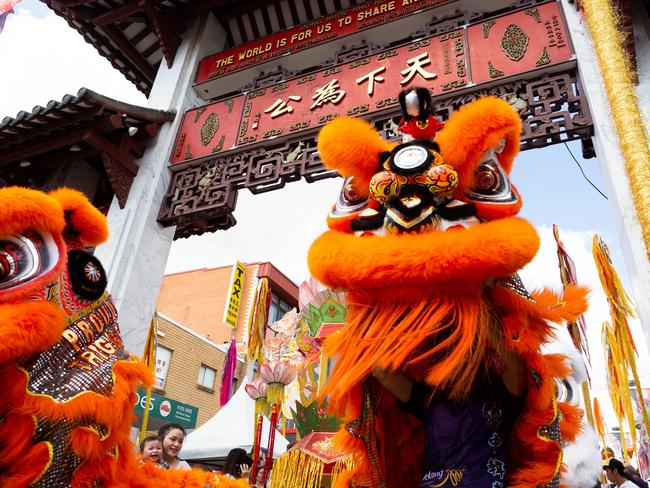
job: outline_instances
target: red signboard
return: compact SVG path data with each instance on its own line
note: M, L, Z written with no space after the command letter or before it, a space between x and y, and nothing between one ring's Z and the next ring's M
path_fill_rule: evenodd
M207 156L211 154L231 149L235 144L245 96L241 96L217 102L194 109L185 113L179 134L171 158L171 163L178 163L187 160Z
M470 26L467 31L473 82L478 84L515 73L525 72L570 59L572 54L563 20L561 16L558 3L549 3Z
M316 128L339 116L358 116L383 110L397 104L397 94L401 89L416 85L428 88L434 97L467 87L566 62L573 59L558 2L552 2L479 23L464 30L458 30L415 42L370 56L283 82L236 98L217 102L188 112L185 117L171 162L178 163L239 147ZM214 129L209 122L209 118L229 121Z
M340 66L328 69L248 94L238 138L238 145L248 144L322 125L338 116L355 116L384 109L397 103L396 95L400 88L416 85L429 88L434 96L441 93L466 84L468 79L466 46L462 29L396 49L387 51Z
M284 31L250 42L238 47L210 55L201 61L196 78L196 83L200 83L261 63L323 43L333 38L344 36L403 17L417 11L449 3L454 0L370 0L372 1L342 11L307 24L300 25Z

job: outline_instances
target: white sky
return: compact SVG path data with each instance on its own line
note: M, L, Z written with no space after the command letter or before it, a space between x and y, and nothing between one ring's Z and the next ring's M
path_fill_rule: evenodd
M538 151L529 151L518 158L512 178L524 197L525 205L522 214L538 227L543 240L539 256L521 273L529 288L545 285L560 288L555 248L550 229L552 223L560 224L562 239L576 264L580 281L592 289L591 308L586 315L592 359L592 386L602 405L608 405L600 332L602 322L610 318L591 255L591 240L594 232L600 233L609 244L618 271L627 285L627 280L612 214L607 202L590 188L579 173L562 145ZM135 104L147 105L145 97L61 19L35 0L25 0L15 8L16 13L8 18L0 40L0 117L16 115L21 110L30 110L36 105L45 105L51 99L60 100L65 93L75 94L82 85L110 97ZM297 283L307 278L306 253L311 242L325 227L325 217L339 190L340 180L326 180L312 185L302 182L288 184L285 190L254 196L247 192L240 193L235 214L239 224L229 231L177 241L172 248L166 272L232 264L237 259L244 261L271 261ZM650 386L650 367L646 346L637 321L632 321L632 331L640 354L639 368L644 386ZM603 182L595 160L581 161L579 144L571 144L571 149L581 162L590 179L606 192L607 183ZM561 180L543 178L559 172L564 176ZM609 415L608 426L615 425Z

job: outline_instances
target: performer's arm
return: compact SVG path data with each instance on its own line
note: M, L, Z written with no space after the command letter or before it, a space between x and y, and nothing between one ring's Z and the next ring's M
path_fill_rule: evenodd
M505 348L501 337L494 337L496 334L490 334L490 341L504 365L504 369L501 375L503 382L510 394L514 396L519 396L525 393L526 387L526 373L525 366L516 353Z
M422 419L425 414L426 408L431 396L431 390L426 384L417 382L410 378L397 372L384 370L378 367L374 367L372 373L382 386L392 393L397 399L404 410L416 417Z
M372 373L375 378L402 403L408 403L411 399L411 395L413 387L413 380L397 372L385 370L376 366L373 369Z

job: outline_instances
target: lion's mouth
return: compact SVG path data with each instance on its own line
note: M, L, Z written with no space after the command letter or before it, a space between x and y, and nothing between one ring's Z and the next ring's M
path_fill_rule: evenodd
M433 231L444 231L454 229L467 229L481 222L476 216L476 209L475 205L456 200L445 202L436 202L429 196L416 191L406 193L377 209L367 208L350 222L350 226L355 235L359 237L382 236L389 234L420 234Z

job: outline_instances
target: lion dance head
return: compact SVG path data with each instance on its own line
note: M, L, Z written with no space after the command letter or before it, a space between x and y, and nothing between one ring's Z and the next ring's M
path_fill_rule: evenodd
M0 189L0 390L0 487L171 487L248 486L200 471L172 472L137 462L129 435L134 416L135 390L140 384L151 385L150 371L124 349L117 320L117 310L106 290L107 278L101 263L87 250L106 240L108 232L105 218L79 191L63 189L47 194L34 190L13 187Z
M481 372L491 346L498 342L525 365L527 387L524 405L515 423L507 487L558 486L562 467L562 446L573 439L579 429L581 413L575 406L556 401L555 380L569 372L559 356L541 354L540 346L552 336L549 322L571 321L586 308L585 289L569 287L562 296L547 290L529 294L516 273L535 257L540 240L532 224L516 216L523 202L509 175L520 146L521 119L505 101L490 96L474 101L455 112L443 126L430 114L431 101L419 89L399 95L404 115L401 130L409 135L402 144L386 141L365 120L338 118L323 128L318 141L319 154L327 168L337 170L344 178L343 188L327 220L329 229L316 240L309 251L310 272L325 285L347 291L349 307L347 325L326 341L325 349L336 362L325 389L332 412L344 418L346 427L339 432L337 442L354 455L356 468L340 478L340 486L419 486L422 472L422 424L401 411L389 393L380 389L372 377L373 368L397 371L454 400L463 401L482 379Z

